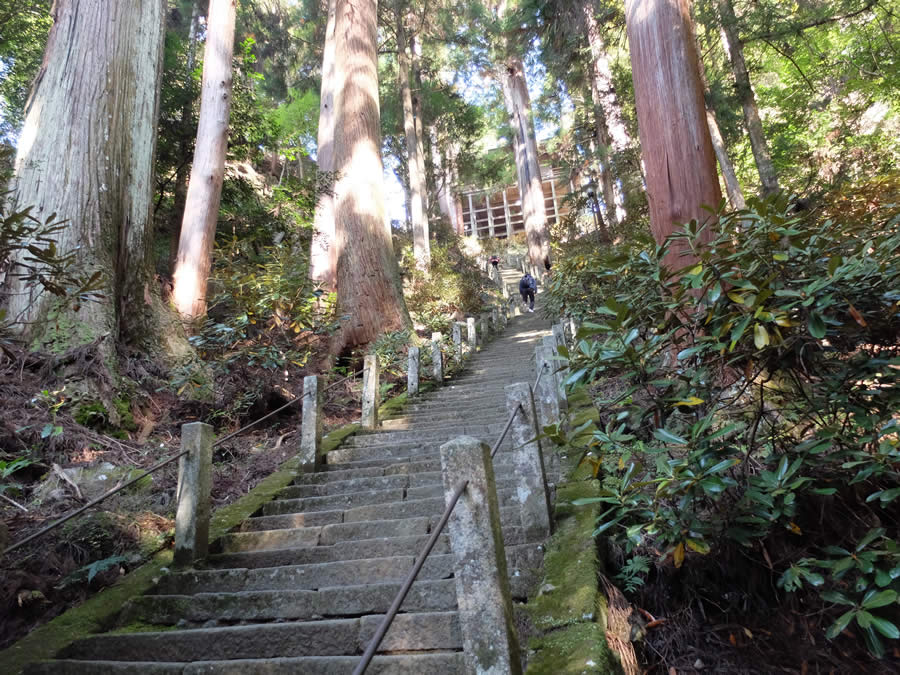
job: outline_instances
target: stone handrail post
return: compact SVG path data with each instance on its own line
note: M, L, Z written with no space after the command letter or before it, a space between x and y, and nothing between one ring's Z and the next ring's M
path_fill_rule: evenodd
M408 350L407 392L409 397L417 396L419 392L420 364L420 348L415 346L410 346Z
M489 446L473 437L461 436L442 445L440 451L445 499L449 501L461 480L468 480L467 486L451 514L448 523L450 544L455 563L454 573L466 671L472 673L521 674L522 670L517 639L495 481Z
M433 376L437 387L443 385L443 364L442 343L443 335L439 332L432 332L431 344L433 367Z
M553 335L556 341L557 349L561 347L567 348L567 344L566 340L564 327L562 323L557 323L552 326ZM566 367L561 369L559 373L561 385L565 392L565 382L569 375L569 368ZM560 366L563 364L559 363L556 365Z
M463 356L462 329L462 325L458 322L454 322L452 325L452 339L454 347L454 360L457 365L462 361Z
M564 385L564 379L563 372L559 369L561 364L558 359L557 344L556 337L552 335L543 337L542 344L549 354L550 364L550 373L545 373L545 377L549 375L554 383L558 394L559 406L561 411L567 409L567 398Z
M467 317L466 323L467 327L467 340L469 352L471 355L477 351L477 343L478 345L477 337L475 319L474 317Z
M299 462L300 472L313 472L321 464L320 449L321 451L322 429L323 379L316 375L305 376L303 382L303 394L301 418Z
M534 394L540 426L548 426L561 423L561 416L558 393L553 372L554 364L550 359L550 355L544 346L540 345L535 348L535 358L536 366L539 372L543 369L543 374L538 382Z
M209 528L211 508L211 468L213 448L213 428L206 423L195 422L182 425L181 442L181 449L188 452L179 459L178 479L176 497L175 539L174 564L178 566L188 566L198 559L205 557L208 550Z
M491 311L491 319L492 327L495 333L499 333L502 328L500 320L500 313L498 308L492 306Z
M516 495L520 505L520 514L526 542L542 541L552 534L552 521L550 507L550 498L540 440L540 429L530 386L528 383L516 383L505 386L507 410L510 415L519 408L518 413L514 417L511 429L513 474L516 480Z
M480 314L478 322L478 331L480 342L482 345L486 344L489 334L488 322L484 314Z
M363 429L372 430L376 428L378 424L377 414L379 402L379 365L377 355L365 355L364 360L362 403L362 412L360 425Z

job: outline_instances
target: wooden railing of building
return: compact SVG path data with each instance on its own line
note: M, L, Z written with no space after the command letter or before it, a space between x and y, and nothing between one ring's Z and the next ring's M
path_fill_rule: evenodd
M463 192L461 195L464 232L468 237L474 235L478 238L507 238L518 232L524 232L524 222L520 197L518 187L514 185L493 192L484 190ZM554 224L571 211L571 206L563 199L577 188L560 170L542 166L542 183L548 224Z

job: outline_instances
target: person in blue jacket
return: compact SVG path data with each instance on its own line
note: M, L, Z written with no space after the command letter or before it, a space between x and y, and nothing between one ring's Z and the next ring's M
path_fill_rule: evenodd
M534 303L536 288L536 280L527 272L521 279L519 283L519 291L523 301L528 307L529 312L534 312Z

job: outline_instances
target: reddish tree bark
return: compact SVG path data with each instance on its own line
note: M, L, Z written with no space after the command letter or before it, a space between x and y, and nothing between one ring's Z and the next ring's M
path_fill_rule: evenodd
M333 348L334 354L371 343L382 333L402 329L410 324L402 292L384 199L377 64L377 0L338 0L335 33L336 44L334 165L336 176L334 193L338 304L343 320Z
M697 54L694 41L688 0L626 0L626 26L629 40L642 154L645 167L650 210L651 229L657 242L662 243L680 224L695 219L703 223L712 216L701 205L717 208L721 199L714 152L708 128ZM676 239L671 245L665 261L670 267L681 268L693 259L685 253L685 245Z

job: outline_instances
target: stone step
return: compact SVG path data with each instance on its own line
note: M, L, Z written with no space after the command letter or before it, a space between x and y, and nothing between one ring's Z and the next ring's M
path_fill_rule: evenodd
M59 655L62 659L103 660L114 654L120 659L154 662L176 662L189 654L192 661L214 660L285 658L305 656L352 655L361 653L377 629L383 617L379 615L369 615L358 618L302 622L297 622L137 633L111 633L78 640L62 650ZM456 612L398 614L379 649L381 653L401 650L405 652L460 649L461 641Z
M31 675L96 675L100 673L104 675L208 675L212 673L219 675L351 675L358 663L360 656L313 656L309 657L234 660L226 661L200 661L188 663L156 662L90 661L60 660L29 665L24 673ZM463 652L434 651L429 653L375 656L367 670L367 675L461 675L465 672Z
M430 531L430 520L426 517L415 519L363 521L351 523L335 523L319 527L258 529L249 531L235 532L225 535L217 541L214 552L218 553L312 546L330 546L344 541L425 535ZM282 541L284 545L271 545Z
M326 563L332 562L409 555L414 556L423 550L430 535L416 536L379 538L346 541L327 546L322 546L249 551L211 555L204 561L208 569L230 569L243 568L252 569ZM435 552L440 554L449 553L449 542L446 537L440 537L435 546Z
M351 471L358 468L382 467L385 475L391 475L399 473L433 472L441 470L439 450L435 449L407 456L393 457L388 460L380 459L360 459L325 465L326 471ZM512 466L503 466L510 463L504 456L509 450L509 440L501 446L494 463L495 469L498 474L501 470L512 471Z
M207 557L204 563L207 569L260 568L325 563L337 560L349 560L402 555L417 555L424 548L431 534L410 535L387 537L374 536L369 539L352 539L322 546L276 549L214 554ZM516 509L511 507L503 522L502 532L505 545L512 546L525 543L524 532L517 519L518 515ZM348 525L366 525L370 522L416 522L420 520L428 521L428 532L432 530L439 518L439 513L427 518L421 519L413 518L396 521L364 521ZM434 553L449 553L449 544L446 535L442 535L435 544Z
M294 484L283 489L278 493L278 497L285 499L327 496L352 492L399 488L400 489L408 487L410 483L409 476L404 473L385 477L382 473L376 476L350 477L344 480L333 480L328 482L314 483L306 483L295 480Z
M338 464L355 464L359 466L372 466L381 463L408 461L421 461L435 456L439 457L440 446L463 434L452 434L444 437L430 440L411 441L380 445L358 446L346 446L328 453L328 461ZM489 445L493 445L502 432L502 428L495 433L475 436ZM511 449L511 439L507 436L501 447L507 450Z
M387 611L401 587L400 583L377 584L335 587L304 591L292 590L225 593L204 593L192 595L162 595L140 596L128 602L120 619L120 625L127 625L135 621L156 625L197 624L215 620L225 625L241 621L312 620L380 614ZM403 613L418 612L453 611L458 607L454 579L416 581L402 605Z
M161 578L159 584L148 594L175 595L215 592L229 592L271 590L307 590L344 585L361 585L403 581L414 563L415 556L407 555L309 564L268 568L236 568L217 570L192 570L172 573ZM442 579L451 577L453 573L451 556L444 554L434 554L429 557L419 575L420 579Z
M486 425L469 425L461 426L453 425L441 426L423 430L381 431L353 436L339 447L343 448L381 447L388 445L421 444L438 443L463 435L478 437L496 437L503 429L505 419Z
M287 513L301 513L317 511L346 510L354 507L400 501L404 500L404 489L390 489L388 490L377 490L299 499L276 499L263 505L262 511L263 515L277 515Z
M460 428L471 426L490 426L505 422L505 417L502 410L498 408L496 411L486 411L481 409L467 413L454 412L448 413L422 413L392 417L381 421L380 432L408 431L406 430L428 432L447 429Z

